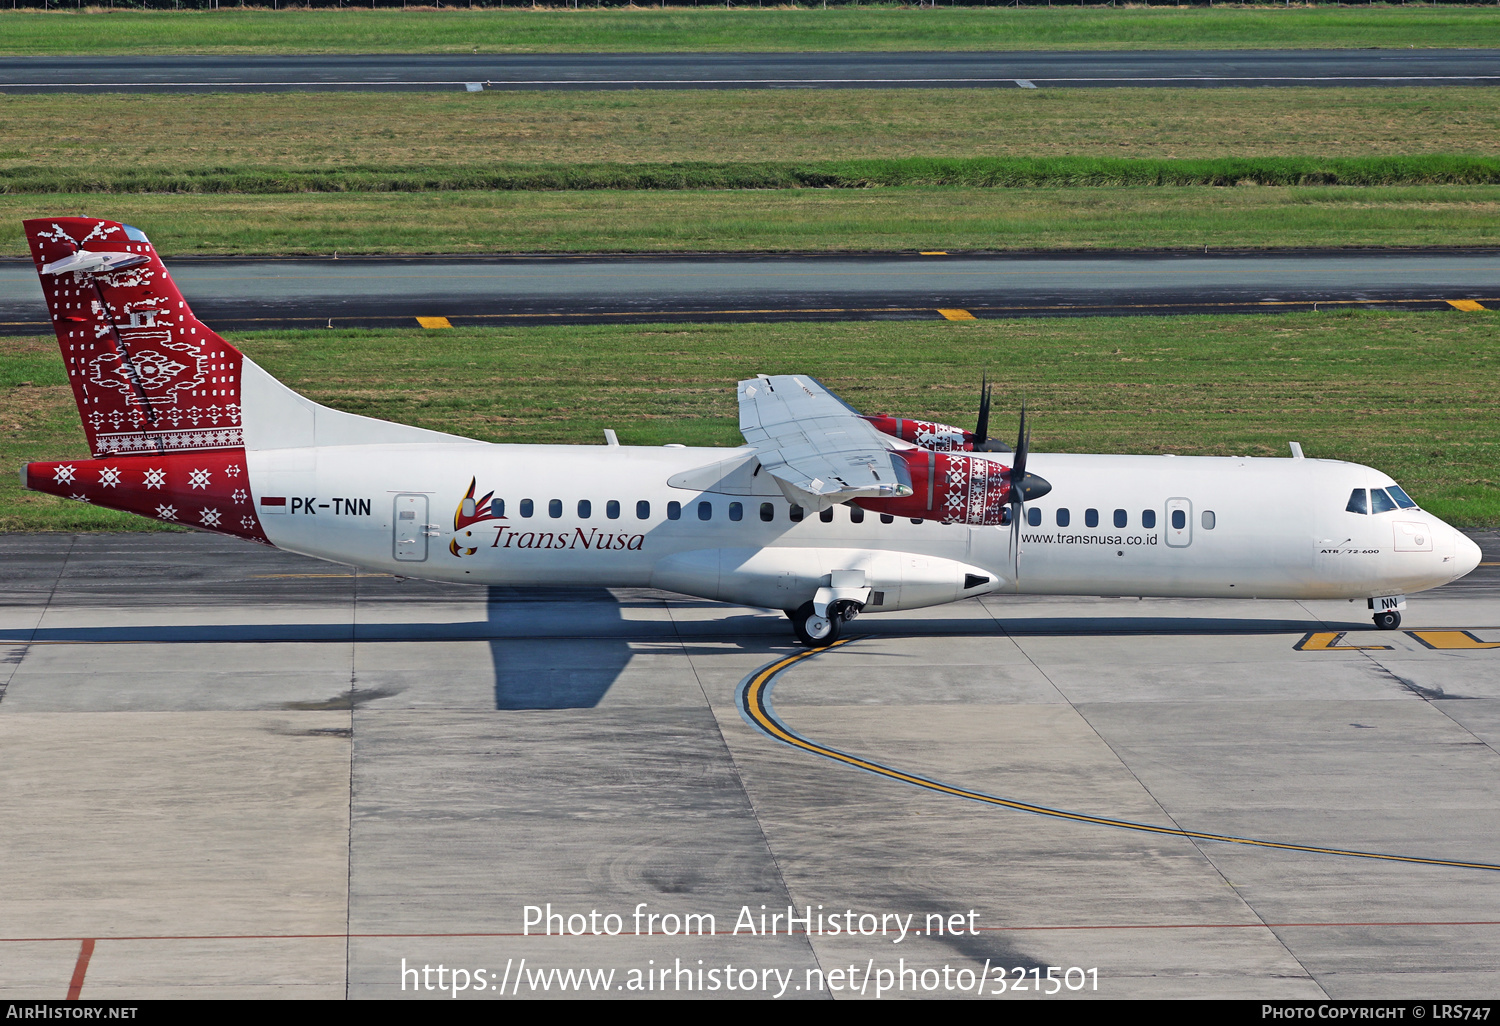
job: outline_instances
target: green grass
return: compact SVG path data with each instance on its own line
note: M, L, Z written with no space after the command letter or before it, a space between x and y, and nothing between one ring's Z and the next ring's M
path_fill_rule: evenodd
M1054 158L1216 159L1225 158L1363 158L1435 155L1500 156L1500 87L1386 88L922 90L744 90L155 95L0 95L0 170L9 175L75 175L106 181L137 174L270 167L293 173L334 172L354 166L398 167L417 174L502 165L812 162L860 160Z
M1129 188L894 188L849 190L485 192L253 195L56 195L0 196L0 255L24 255L21 219L76 214L120 220L141 227L166 254L495 253L584 252L1007 250L1142 248L1191 249L1306 247L1485 246L1500 240L1500 186L1218 188L1165 186Z
M1210 185L1217 186L1500 184L1500 157L1431 156L1330 158L1289 157L1174 160L1094 157L857 160L809 162L515 165L505 163L420 169L358 165L335 169L291 170L277 167L160 169L121 168L80 173L69 170L0 171L0 192L14 194L57 192L275 194L317 192L365 192L766 189L820 188L845 189L921 186L956 186L972 188L1096 187Z
M1302 442L1309 455L1357 461L1389 472L1428 509L1463 527L1500 525L1500 314L1346 312L1308 315L885 323L631 326L266 333L230 336L246 352L289 385L336 408L495 441L598 444L609 426L628 444L738 444L734 381L757 372L813 373L859 409L971 423L981 370L997 381L997 424L1007 424L1022 394L1027 398L1037 451L1285 455L1290 439ZM53 339L0 339L0 517L0 530L150 529L150 522L19 490L13 469L26 460L83 456L83 438Z
M1140 8L1130 7L919 9L892 6L795 10L777 7L544 10L397 10L157 12L125 11L51 12L0 12L0 54L332 53L654 51L929 50L1352 47L1487 47L1500 40L1500 16L1492 9L1413 5L1353 8L1301 6L1295 7Z

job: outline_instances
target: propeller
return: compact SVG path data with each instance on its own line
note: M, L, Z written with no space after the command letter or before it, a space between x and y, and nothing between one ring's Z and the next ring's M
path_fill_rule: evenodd
M987 374L983 377L978 418L971 449L978 452L1007 452L1012 451L1003 441L988 438L988 426L991 401L992 387L988 385Z
M1013 579L1019 585L1019 556L1018 533L1021 521L1025 515L1025 504L1027 500L1042 497L1050 492L1051 484L1037 475L1028 473L1026 469L1029 453L1030 433L1026 425L1026 410L1024 398L1021 407L1017 443L1010 476L1011 535L1010 545Z

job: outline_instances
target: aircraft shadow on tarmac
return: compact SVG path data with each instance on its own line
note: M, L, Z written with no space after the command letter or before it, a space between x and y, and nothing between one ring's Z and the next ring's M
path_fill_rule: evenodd
M0 643L190 644L487 641L493 668L494 708L505 711L595 708L620 678L636 653L633 644L669 642L682 645L690 654L701 645L704 654L723 653L726 642L770 655L793 646L785 619L757 614L733 614L711 619L627 620L620 599L605 589L488 589L484 620L431 622L232 624L39 628L0 636ZM1002 617L997 620L887 616L862 618L850 625L853 637L961 637L1300 635L1313 631L1373 632L1368 621L1340 622L1214 617L1091 616L1070 617ZM717 606L688 600L685 606Z
M504 587L489 587L485 621L495 636L489 643L494 671L494 694L496 710L552 710L596 707L622 673L634 654L625 636L609 638L611 624L623 625L620 602L604 588L539 593ZM512 632L515 628L513 612L521 611L535 617L537 604L557 601L560 620L570 621L581 603L588 607L584 622L588 633L597 635L588 639L571 639L547 646L552 652L539 652L538 642L546 643L545 635L526 641L517 640Z

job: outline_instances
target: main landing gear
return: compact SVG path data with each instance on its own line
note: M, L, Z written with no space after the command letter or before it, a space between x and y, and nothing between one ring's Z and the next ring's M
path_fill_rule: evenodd
M835 602L829 606L826 615L818 616L813 602L808 602L794 611L789 610L785 613L791 621L797 638L805 645L811 648L825 647L837 641L844 623L857 617L860 611L860 606L852 601Z
M1400 612L1393 610L1377 612L1373 618L1375 628L1382 630L1394 630L1400 627L1401 619Z

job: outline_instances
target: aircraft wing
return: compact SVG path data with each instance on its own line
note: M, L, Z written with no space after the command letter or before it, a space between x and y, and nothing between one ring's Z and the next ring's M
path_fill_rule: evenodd
M916 448L911 444L882 433L812 377L793 375L761 376L738 383L740 429L765 471L772 475L788 499L816 512L852 498L896 497L912 494L911 480L904 461L894 450Z

